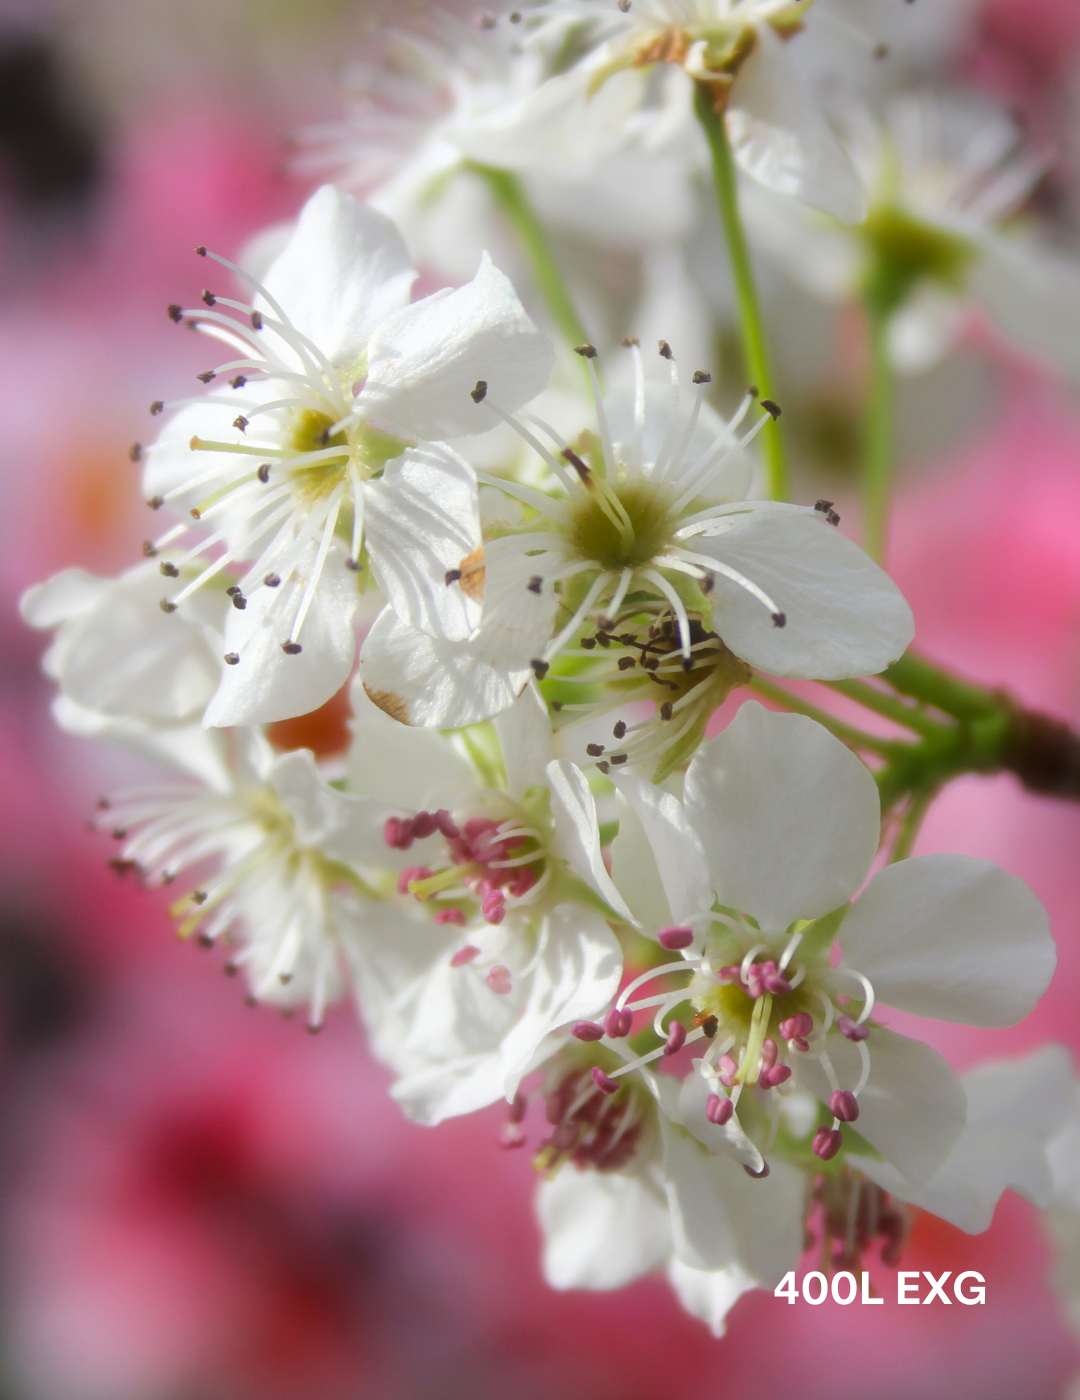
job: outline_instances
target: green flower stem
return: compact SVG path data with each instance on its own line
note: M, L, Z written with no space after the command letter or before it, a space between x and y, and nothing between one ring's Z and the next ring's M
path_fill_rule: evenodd
M863 544L868 554L880 564L885 561L894 454L895 414L895 385L888 347L889 315L868 297L867 303L870 331L870 379L865 426L863 478Z
M498 206L514 229L528 260L534 279L557 329L571 347L587 343L588 336L567 290L563 276L550 244L546 231L530 202L519 177L512 172L470 162L467 167L483 178L491 191Z
M911 746L900 742L887 740L867 733L838 719L827 711L806 701L779 685L756 675L747 688L781 706L787 711L804 715L821 724L838 738L854 749L862 749L886 757L892 756Z
M716 112L714 95L707 85L698 83L695 90L695 111L710 146L714 185L735 288L747 371L763 399L774 400L774 384L760 304L748 245L739 208L736 166L728 137L724 114ZM777 500L789 499L790 491L786 458L779 424L775 420L762 430L761 440L770 497Z
M925 659L909 652L882 673L882 678L895 690L956 719L968 719L999 710L1007 699L1001 691L993 691L959 679Z
M825 682L832 689L901 726L929 738L940 732L942 728L941 723L896 697L886 694L864 681L852 680Z
M895 863L908 858L911 854L924 818L938 790L934 788L928 788L913 795L907 809L902 817L897 835L890 854L890 863Z

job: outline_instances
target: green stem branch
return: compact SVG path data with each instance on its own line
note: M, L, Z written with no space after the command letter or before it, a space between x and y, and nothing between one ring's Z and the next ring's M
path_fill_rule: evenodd
M728 252L738 308L747 371L763 399L774 400L774 383L763 319L748 245L739 207L737 171L727 132L724 112L716 112L714 95L707 85L698 83L695 92L696 114L710 146L715 192ZM778 422L774 421L763 428L760 441L766 468L769 494L775 500L788 500L790 492L785 450Z
M895 386L888 345L889 315L868 300L870 363L870 380L865 427L863 481L863 542L867 553L880 564L884 563L887 544L888 520L894 457L895 413Z
M468 167L484 179L492 193L497 205L514 229L529 263L534 280L557 329L571 347L587 343L588 336L567 290L563 276L544 227L527 196L520 178L512 172L470 162Z
M884 757L890 757L909 746L869 734L838 719L827 711L804 700L783 687L756 674L747 688L783 707L787 711L804 715L821 724L843 742L856 749L863 749Z

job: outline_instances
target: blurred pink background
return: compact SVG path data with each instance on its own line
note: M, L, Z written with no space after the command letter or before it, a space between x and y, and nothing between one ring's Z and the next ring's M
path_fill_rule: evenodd
M350 1012L340 1009L319 1038L268 1011L248 1008L215 961L174 939L161 899L115 881L84 819L100 789L115 785L123 760L57 733L37 666L43 640L20 625L13 607L24 586L69 563L112 572L132 562L149 524L126 447L149 428L147 404L204 367L198 346L166 320L165 303L199 294L198 242L233 255L252 232L295 211L305 192L281 172L289 131L335 111L337 55L366 18L355 6L102 1L95 4L0 4L0 464L2 474L0 772L0 1394L3 1400L475 1400L490 1397L626 1400L677 1394L822 1400L843 1390L871 1400L948 1396L950 1400L1053 1400L1080 1369L1080 1352L1047 1282L1049 1252L1035 1211L1007 1195L988 1234L975 1239L921 1216L903 1267L983 1271L989 1283L986 1307L901 1309L882 1270L882 1308L804 1307L756 1293L739 1301L723 1341L683 1314L660 1281L608 1295L551 1293L540 1280L529 1155L498 1149L499 1110L429 1131L410 1126L389 1099ZM893 571L916 611L919 644L929 655L1080 723L1080 409L1061 387L1023 366L1001 364L1007 392L949 454L907 463L896 516ZM1080 1054L1075 988L1080 987L1080 807L1029 796L1008 778L960 781L933 808L917 847L990 857L1027 880L1050 909L1060 949L1059 973L1037 1013L1015 1031L926 1030L958 1067L1058 1038ZM1077 0L990 0L977 15L962 72L1015 107L1063 153L1049 190L1066 222L1080 44Z

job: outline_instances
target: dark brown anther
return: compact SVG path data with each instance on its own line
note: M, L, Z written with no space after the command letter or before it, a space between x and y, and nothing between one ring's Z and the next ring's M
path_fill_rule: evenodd
M694 664L693 658L690 656L683 656L681 663L683 671L688 674L693 670Z
M761 407L768 412L775 422L781 415L781 409L773 400L767 399L761 399Z
M586 746L586 752L593 757L601 757L605 751L605 745L595 743L591 743Z
M568 447L562 450L561 455L574 467L583 483L588 483L591 475L590 469L580 456Z
M551 701L551 709L555 712L560 712L564 707L564 702L558 701Z
M248 421L241 413L233 422L232 426L242 432L246 431L246 427L248 426Z
M483 15L479 21L479 27L484 30L491 30L495 28L497 24L496 18L490 15Z
M643 668L650 672L656 671L659 667L660 663L658 659L654 657L642 657L641 664Z
M361 568L361 560L350 557L345 562L346 568L353 572L358 572Z
M128 452L129 460L134 463L138 463L141 459L143 454L142 446L140 442L136 441L131 444Z
M251 313L250 320L253 330L260 331L263 327L263 318L261 313L256 310Z
M231 386L235 389L243 387L247 382L246 376L238 374L229 381Z
M598 353L595 347L590 344L586 343L575 347L574 348L575 353L582 357L590 360L596 358Z
M704 1036L709 1039L715 1038L718 1028L718 1018L714 1015L709 1015L699 1022L695 1016L695 1024L699 1024Z
M537 679L543 679L550 669L549 663L537 658L530 660L530 665Z
M197 374L196 378L204 384L208 384L210 382L216 377L216 372L208 370Z
M673 706L672 702L668 701L660 705L659 713L660 719L664 721L670 721L673 716Z
M164 402L159 400L154 400L151 404L149 409L151 416L159 416L164 410Z
M230 597L234 597L242 593L242 590L239 585L231 585L225 590L227 595Z
M296 655L300 654L302 650L302 646L298 643L294 641L288 640L281 644L283 652L288 655Z
M628 13L631 8L631 0L618 0L618 8L624 13Z
M161 574L167 577L174 578L179 577L179 570L176 565L168 561L162 561L159 566Z
M112 830L110 834L112 839L120 841L126 839L128 833L126 828L118 827Z
M238 591L232 598L233 607L239 610L244 610L247 606L247 599Z
M209 934L204 931L200 931L196 936L196 944L200 947L207 950L213 948L214 944L214 938Z
M609 763L605 761L601 761L596 766L598 770L606 775L610 772L610 767Z
M192 508L189 513L191 517L195 520L201 519L201 511L197 508Z
M604 650L609 649L613 639L609 634L598 631L596 635L596 641Z
M826 520L829 525L838 526L841 518L838 512L831 510L826 514Z
M620 754L612 755L610 759L611 764L616 765L627 763L629 757L626 753Z
M834 505L834 501L823 499L819 499L815 502L814 511L827 515Z
M615 725L613 729L613 735L617 740L621 740L625 735L627 731L627 726L625 722L620 720Z
M264 576L263 582L265 586L272 587L278 587L282 581L278 574L271 572Z
M708 384L712 382L712 376L707 372L698 370L693 373L692 382L696 385Z
M134 860L121 858L113 858L106 862L107 866L110 868L121 878L125 877L130 871L138 869L137 864Z
M203 245L197 245L194 250L197 256L205 258L207 255L207 248Z
M147 502L148 507L153 510L156 511L160 509L164 503L164 498L159 495L150 498Z
M581 637L579 644L581 648L588 650L596 649L596 638L589 636Z
M618 670L625 671L631 669L636 665L636 658L629 656L624 656L619 659L618 664Z
M158 550L153 541L147 539L143 541L142 550L144 557L149 558L156 557Z
M225 653L223 659L227 665L234 666L238 664L240 660L239 654L235 652Z
M212 307L216 304L217 298L209 289L204 289L201 295L201 299L208 307Z
M159 605L162 611L168 614L175 612L177 609L178 605L166 598L162 598Z
M716 581L716 576L710 573L705 575L700 584L701 592L706 595L710 594L714 590Z
M535 575L530 578L526 589L536 595L540 595L542 591L543 578L539 575Z
M256 473L260 482L266 484L269 482L271 467L270 463L264 463L259 466Z
M511 23L516 24L520 23L522 19L521 11L512 11L508 18Z
M110 800L107 796L103 795L97 799L96 807L100 810L108 810L112 804Z
M672 350L669 344L666 340L661 339L658 343L660 357L670 361L674 358Z
M775 628L782 628L786 626L786 614L779 612L772 615L772 621Z
M200 906L206 902L208 898L207 892L200 889L192 890L190 897L193 902Z
M625 335L620 342L623 347L628 348L638 346L640 342L638 338L630 335Z
M747 394L752 398L757 398L759 394L759 389L756 384L752 384L747 387Z
M485 399L488 389L487 381L482 380L478 380L474 388L470 393L471 397L476 404L480 403Z
M183 312L181 307L176 304L169 304L167 308L167 313L170 319L175 323L179 324L183 318Z
M461 579L463 571L459 568L446 571L444 578L445 586L449 586Z
M629 632L619 635L618 640L623 646L634 646L638 645L638 640L635 634Z

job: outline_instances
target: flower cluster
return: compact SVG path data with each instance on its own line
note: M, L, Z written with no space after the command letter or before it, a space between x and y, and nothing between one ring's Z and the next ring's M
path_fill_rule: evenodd
M808 0L553 0L462 28L444 14L424 32L384 37L380 64L356 69L357 113L318 141L340 176L311 195L272 258L198 250L213 285L168 316L222 346L196 394L150 405L163 430L132 450L156 524L138 564L115 580L68 569L24 596L25 620L56 633L45 660L63 728L124 743L175 775L103 797L94 823L115 840L117 873L171 890L178 933L222 954L254 1000L304 1010L314 1031L334 1000L352 998L406 1114L427 1125L506 1101L505 1146L535 1148L546 1275L555 1287L613 1288L662 1267L685 1305L717 1330L742 1291L777 1285L816 1230L829 1261L898 1260L912 1207L982 1230L1006 1185L1046 1201L1044 1147L1057 1107L1030 1126L1011 1078L995 1099L982 1079L964 1082L928 1044L889 1029L885 1009L988 1028L1026 1017L1049 984L1056 958L1045 911L1024 883L985 860L939 854L881 862L882 816L876 777L852 749L809 714L773 712L740 692L784 678L845 683L880 674L902 657L915 634L911 610L886 572L845 533L832 501L785 501L761 488L758 447L776 442L781 408L763 381L723 399L710 371L646 332L644 301L623 307L633 333L550 341L576 315L535 213L577 203L578 234L603 227L614 171L625 211L610 246L644 245L693 217L704 146L693 114L734 161L717 175L729 198L740 166L798 227L845 245L849 295L863 286L899 344L921 308L981 290L1006 303L997 273L1019 255L985 225L1015 208L1033 175L1001 142L964 161L964 180L920 178L919 158L943 155L914 107L882 136L831 125L797 45L819 10ZM531 277L444 237L435 211L461 180L485 190L491 245L506 241L498 206L535 257ZM348 750L325 756L285 740L281 722L312 714L348 686L352 717ZM407 233L427 272L472 262L455 285L415 300ZM667 205L643 177L662 168L686 196ZM800 270L810 277L817 243L800 235ZM777 221L762 241L792 251Z

